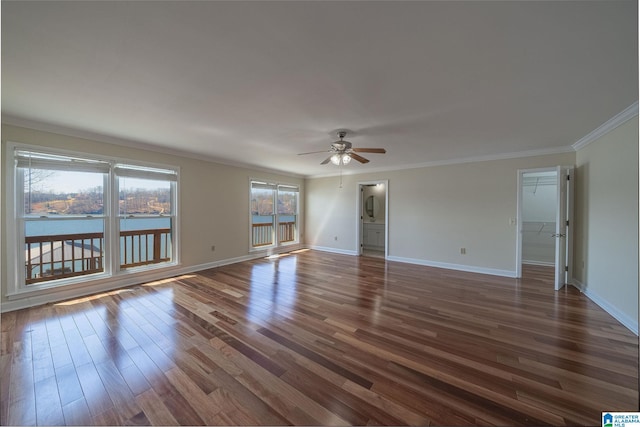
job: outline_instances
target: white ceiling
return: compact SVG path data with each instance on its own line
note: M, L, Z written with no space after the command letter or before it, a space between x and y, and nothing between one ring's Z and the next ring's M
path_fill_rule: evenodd
M2 110L4 122L29 121L103 135L106 139L156 145L162 150L175 150L234 164L248 164L310 177L335 172L335 165L320 166L324 154L299 156L295 153L328 149L338 128L355 131L348 139L357 147L385 147L388 153L364 155L372 161L365 166L352 161L346 172L360 172L522 152L552 152L564 150L638 99L638 17L636 1L499 2L403 2L399 1L287 2L116 2L2 2Z

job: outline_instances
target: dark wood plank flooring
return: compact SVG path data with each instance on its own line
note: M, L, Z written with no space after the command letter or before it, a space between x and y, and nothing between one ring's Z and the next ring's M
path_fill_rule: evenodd
M553 291L552 274L538 267L525 267L525 277L519 280L388 262L378 258L344 256L312 251L300 251L294 254L231 265L98 295L2 314L0 420L3 425L416 425L600 425L601 411L638 411L638 338L574 288Z

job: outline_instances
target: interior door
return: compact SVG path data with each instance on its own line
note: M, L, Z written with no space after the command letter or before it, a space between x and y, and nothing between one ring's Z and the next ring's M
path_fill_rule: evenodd
M364 214L364 186L361 184L359 184L359 193L358 216L358 222L359 238L357 244L357 252L360 257L363 253L364 246L367 241L367 236L365 236L364 222L363 218Z
M571 271L569 264L572 257L572 232L573 226L572 222L573 194L573 168L557 166L557 198L556 229L554 235L555 239L555 289L559 290L571 279Z
M573 215L574 209L574 187L575 183L574 168L570 167L566 169L567 181L566 181L567 195L567 211L566 242L566 266L568 267L566 272L565 283L570 284L573 279L573 239L574 219Z

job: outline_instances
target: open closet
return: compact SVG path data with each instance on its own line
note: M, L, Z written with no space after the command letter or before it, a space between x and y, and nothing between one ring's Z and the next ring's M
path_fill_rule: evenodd
M556 244L554 234L556 230L557 202L557 174L554 170L544 172L532 172L524 173L522 179L522 221L521 225L522 237L522 263L527 264L547 266L555 266L555 248Z
M557 291L572 280L573 242L573 221L572 216L573 208L574 170L573 166L557 166L550 168L518 171L518 217L516 221L519 226L516 245L516 277L522 277L523 265L537 266L537 270L552 266L554 287Z

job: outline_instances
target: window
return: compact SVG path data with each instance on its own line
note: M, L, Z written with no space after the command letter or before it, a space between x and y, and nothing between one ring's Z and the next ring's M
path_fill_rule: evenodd
M24 258L24 283L28 285L58 279L103 272L105 265L104 255L105 251L104 233L105 227L105 197L104 190L109 170L109 164L105 162L22 151L18 151L16 155L17 165L17 191L21 209L18 220L20 230L24 238L23 246Z
M274 247L298 242L298 198L299 192L298 187L294 186L256 181L251 181L251 199L250 203L251 209L251 249L257 249L268 247Z
M177 177L173 171L138 167L130 165L117 165L116 170L118 190L119 232L120 269L124 269L172 261L172 224L174 220L173 194Z
M259 182L251 182L251 244L252 248L256 248L274 245L275 235L274 231L275 219L274 200L276 192L276 185Z
M283 185L278 185L277 191L278 221L278 242L283 243L295 242L298 240L297 235L298 194L298 187Z
M116 163L115 161L21 149L16 147L13 158L15 167L15 220L17 227L13 240L18 250L13 252L16 282L14 291L74 283L82 276L82 281L92 278L105 278L136 267L153 268L153 264L174 263L174 238L177 171Z

